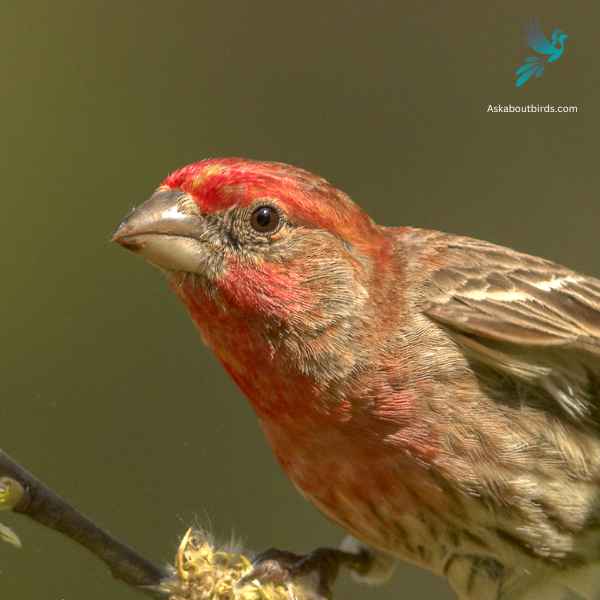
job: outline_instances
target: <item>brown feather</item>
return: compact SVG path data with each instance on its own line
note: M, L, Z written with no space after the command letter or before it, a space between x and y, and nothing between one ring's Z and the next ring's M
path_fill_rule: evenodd
M577 273L552 262L481 241L448 236L445 254L445 265L431 273L424 313L446 327L452 336L470 357L510 376L526 380L537 385L555 399L568 416L577 420L584 420L598 413L597 381L600 376L600 280Z

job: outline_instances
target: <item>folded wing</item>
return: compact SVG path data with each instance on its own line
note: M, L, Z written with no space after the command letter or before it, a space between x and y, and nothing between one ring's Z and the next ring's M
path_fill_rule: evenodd
M510 376L522 379L541 388L558 402L561 409L572 419L600 421L600 281L577 273L548 261L468 238L459 238L459 242L449 245L446 265L433 273L427 292L426 314L446 327L470 357Z

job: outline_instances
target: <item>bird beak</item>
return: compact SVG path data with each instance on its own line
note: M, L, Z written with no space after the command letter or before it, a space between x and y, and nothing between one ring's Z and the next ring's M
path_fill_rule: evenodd
M207 249L201 239L206 230L205 222L192 198L178 189L159 190L140 206L132 211L120 224L113 235L112 240L127 249L142 256L149 262L157 267L171 271L200 272L206 257Z

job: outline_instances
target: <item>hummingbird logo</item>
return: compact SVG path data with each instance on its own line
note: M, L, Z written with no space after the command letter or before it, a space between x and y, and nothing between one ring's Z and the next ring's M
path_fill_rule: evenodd
M516 69L516 87L522 87L527 81L533 77L539 78L543 75L546 64L555 62L563 55L565 47L564 43L569 36L561 30L557 28L552 31L550 41L543 33L539 20L534 19L527 25L526 30L527 43L530 48L539 54L527 57L523 65Z

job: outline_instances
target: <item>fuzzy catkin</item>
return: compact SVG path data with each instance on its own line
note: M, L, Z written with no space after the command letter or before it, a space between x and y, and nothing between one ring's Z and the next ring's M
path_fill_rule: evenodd
M189 529L183 537L177 552L172 577L162 583L160 589L168 594L169 600L311 600L316 597L308 580L278 584L262 584L256 580L238 587L237 582L251 571L251 561L243 554L235 549L217 548L206 533L196 530Z

